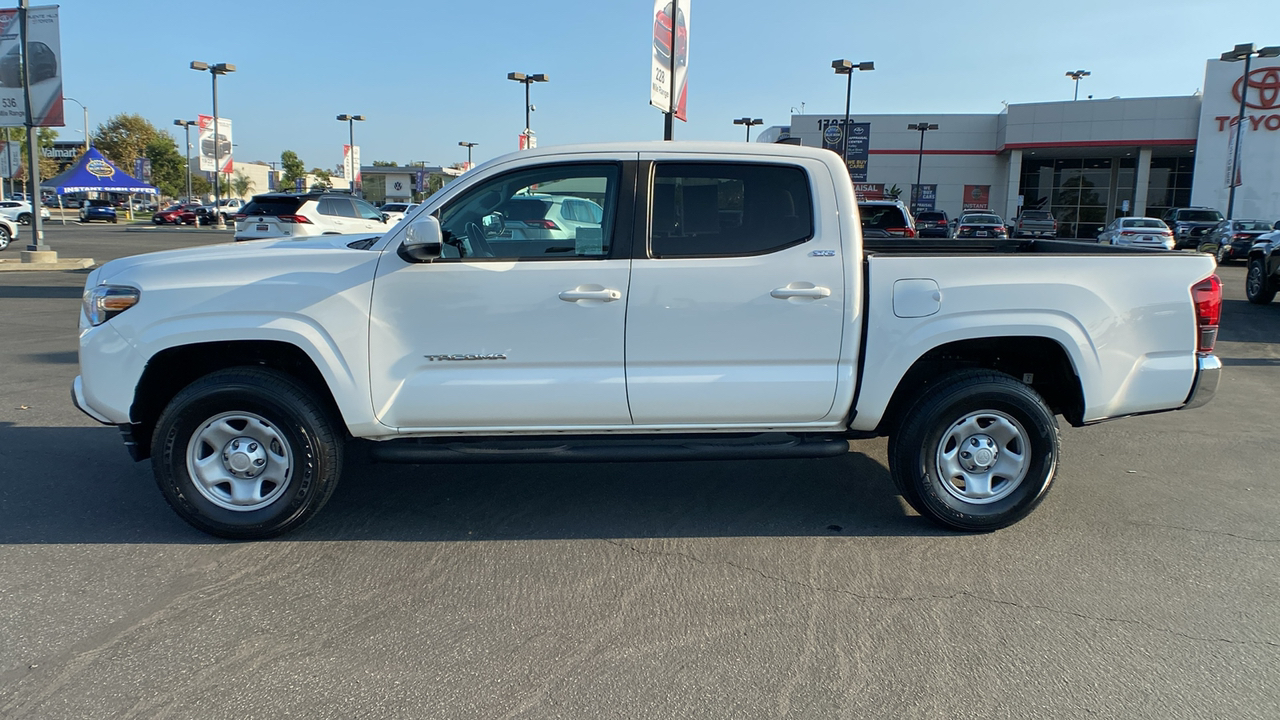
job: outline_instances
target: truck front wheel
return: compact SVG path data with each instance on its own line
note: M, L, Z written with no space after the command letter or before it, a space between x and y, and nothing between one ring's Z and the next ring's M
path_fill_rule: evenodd
M261 368L233 368L206 375L179 392L160 415L153 441L153 471L158 484L168 503L183 519L200 530L220 537L243 540L268 538L299 527L319 511L335 489L342 465L342 442L323 407L306 388L283 373Z
M1056 471L1060 442L1056 420L1036 391L1006 374L990 371L961 371L943 379L916 398L896 432L890 438L889 450L890 470L896 485L910 505L924 516L946 528L967 531L990 531L1010 525L1028 515L1045 496Z

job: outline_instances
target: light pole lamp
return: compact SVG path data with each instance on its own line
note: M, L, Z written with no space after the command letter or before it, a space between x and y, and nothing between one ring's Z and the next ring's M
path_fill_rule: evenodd
M1073 79L1075 83L1075 91L1073 97L1073 101L1078 100L1078 85L1081 78L1091 75L1091 71L1081 70L1077 70L1075 71L1069 71L1065 73L1065 76Z
M219 75L225 75L236 71L235 65L227 63L219 63L211 64L198 61L191 61L190 68L194 70L211 72L212 80L213 121L213 135L214 163L213 182L215 194L214 210L218 229L225 229L225 222L221 208L220 185L218 176L221 170L217 81Z
M193 126L198 126L198 121L174 119L173 125L184 127L185 132L186 150L186 166L185 170L186 180L186 202L191 202L191 197L192 193L191 182L190 149L191 151L190 136L190 128Z
M90 138L88 129L89 125L88 118L88 111L86 106L73 98L64 95L64 99L75 103L81 107L83 112L84 128L84 136L85 153L90 149Z
M841 129L841 136L843 144L841 155L848 170L848 157L851 87L852 74L854 70L863 71L870 71L875 69L873 60L856 63L843 59L832 61L831 65L837 75L842 74L847 75L846 104L844 118L844 123Z
M1267 58L1280 56L1280 46L1272 46L1256 49L1254 43L1236 44L1232 51L1222 53L1220 60L1227 62L1245 61L1241 80L1239 114L1236 120L1236 131L1231 170L1232 177L1228 179L1229 194L1226 217L1229 221L1233 217L1235 190L1237 184L1236 179L1240 172L1239 168L1240 150L1243 140L1247 91L1250 83L1250 62L1252 57Z
M939 126L934 123L930 123L926 121L921 121L916 123L912 123L907 126L909 130L915 130L920 132L920 140L916 183L913 189L912 198L912 205L911 209L913 214L918 212L918 207L920 188L922 165L924 138L927 131L938 130Z
M353 195L357 194L357 187L356 182L359 175L359 169L356 164L356 147L354 141L354 121L363 121L366 119L364 115L341 114L336 117L336 120L348 122L349 126L350 167L349 188Z
M532 83L539 82L548 82L550 78L545 74L527 74L515 72L512 72L507 75L508 79L524 84L525 89L525 128L526 142L531 131L530 122L530 113L533 107L530 101L530 87Z
M459 141L458 145L466 147L468 155L467 167L468 171L472 166L472 149L480 143Z
M746 141L750 143L750 130L752 126L763 124L763 120L758 118L743 117L743 118L734 119L732 124L745 125L746 127Z

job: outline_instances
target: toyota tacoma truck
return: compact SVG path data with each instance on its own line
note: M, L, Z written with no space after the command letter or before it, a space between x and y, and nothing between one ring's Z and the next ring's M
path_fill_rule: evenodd
M1055 238L1057 234L1057 222L1050 211L1042 210L1024 209L1014 220L1011 226L1011 236L1016 237L1034 237Z
M830 457L848 453L850 439L888 436L890 474L900 493L920 514L952 530L989 531L1019 521L1044 498L1060 462L1059 416L1072 426L1202 405L1215 393L1221 365L1213 353L1222 293L1211 256L1050 240L863 238L853 185L838 155L825 150L784 145L653 143L537 149L500 157L464 175L381 235L273 239L160 252L110 261L88 276L80 319L80 372L71 389L76 405L95 420L118 426L134 459L149 459L159 488L176 513L202 531L234 539L266 538L298 527L314 516L334 492L348 450L378 462L414 463L693 460Z

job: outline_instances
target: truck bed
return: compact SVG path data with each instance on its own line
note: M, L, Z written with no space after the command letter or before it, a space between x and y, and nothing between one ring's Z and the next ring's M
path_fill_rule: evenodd
M864 254L926 255L949 254L1028 254L1076 255L1111 254L1127 255L1148 254L1162 254L1179 252L1144 247L1105 245L1090 241L1023 238L863 238Z

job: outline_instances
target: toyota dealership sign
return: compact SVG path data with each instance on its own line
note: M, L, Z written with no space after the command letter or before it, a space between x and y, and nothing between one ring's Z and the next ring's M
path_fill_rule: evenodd
M1226 211L1229 181L1234 174L1237 182L1234 213L1235 217L1274 220L1280 217L1280 63L1275 59L1257 59L1252 60L1247 84L1243 76L1244 62L1207 61L1197 142L1192 203ZM1230 149L1235 120L1239 116L1242 93L1246 104L1238 167L1233 167Z

